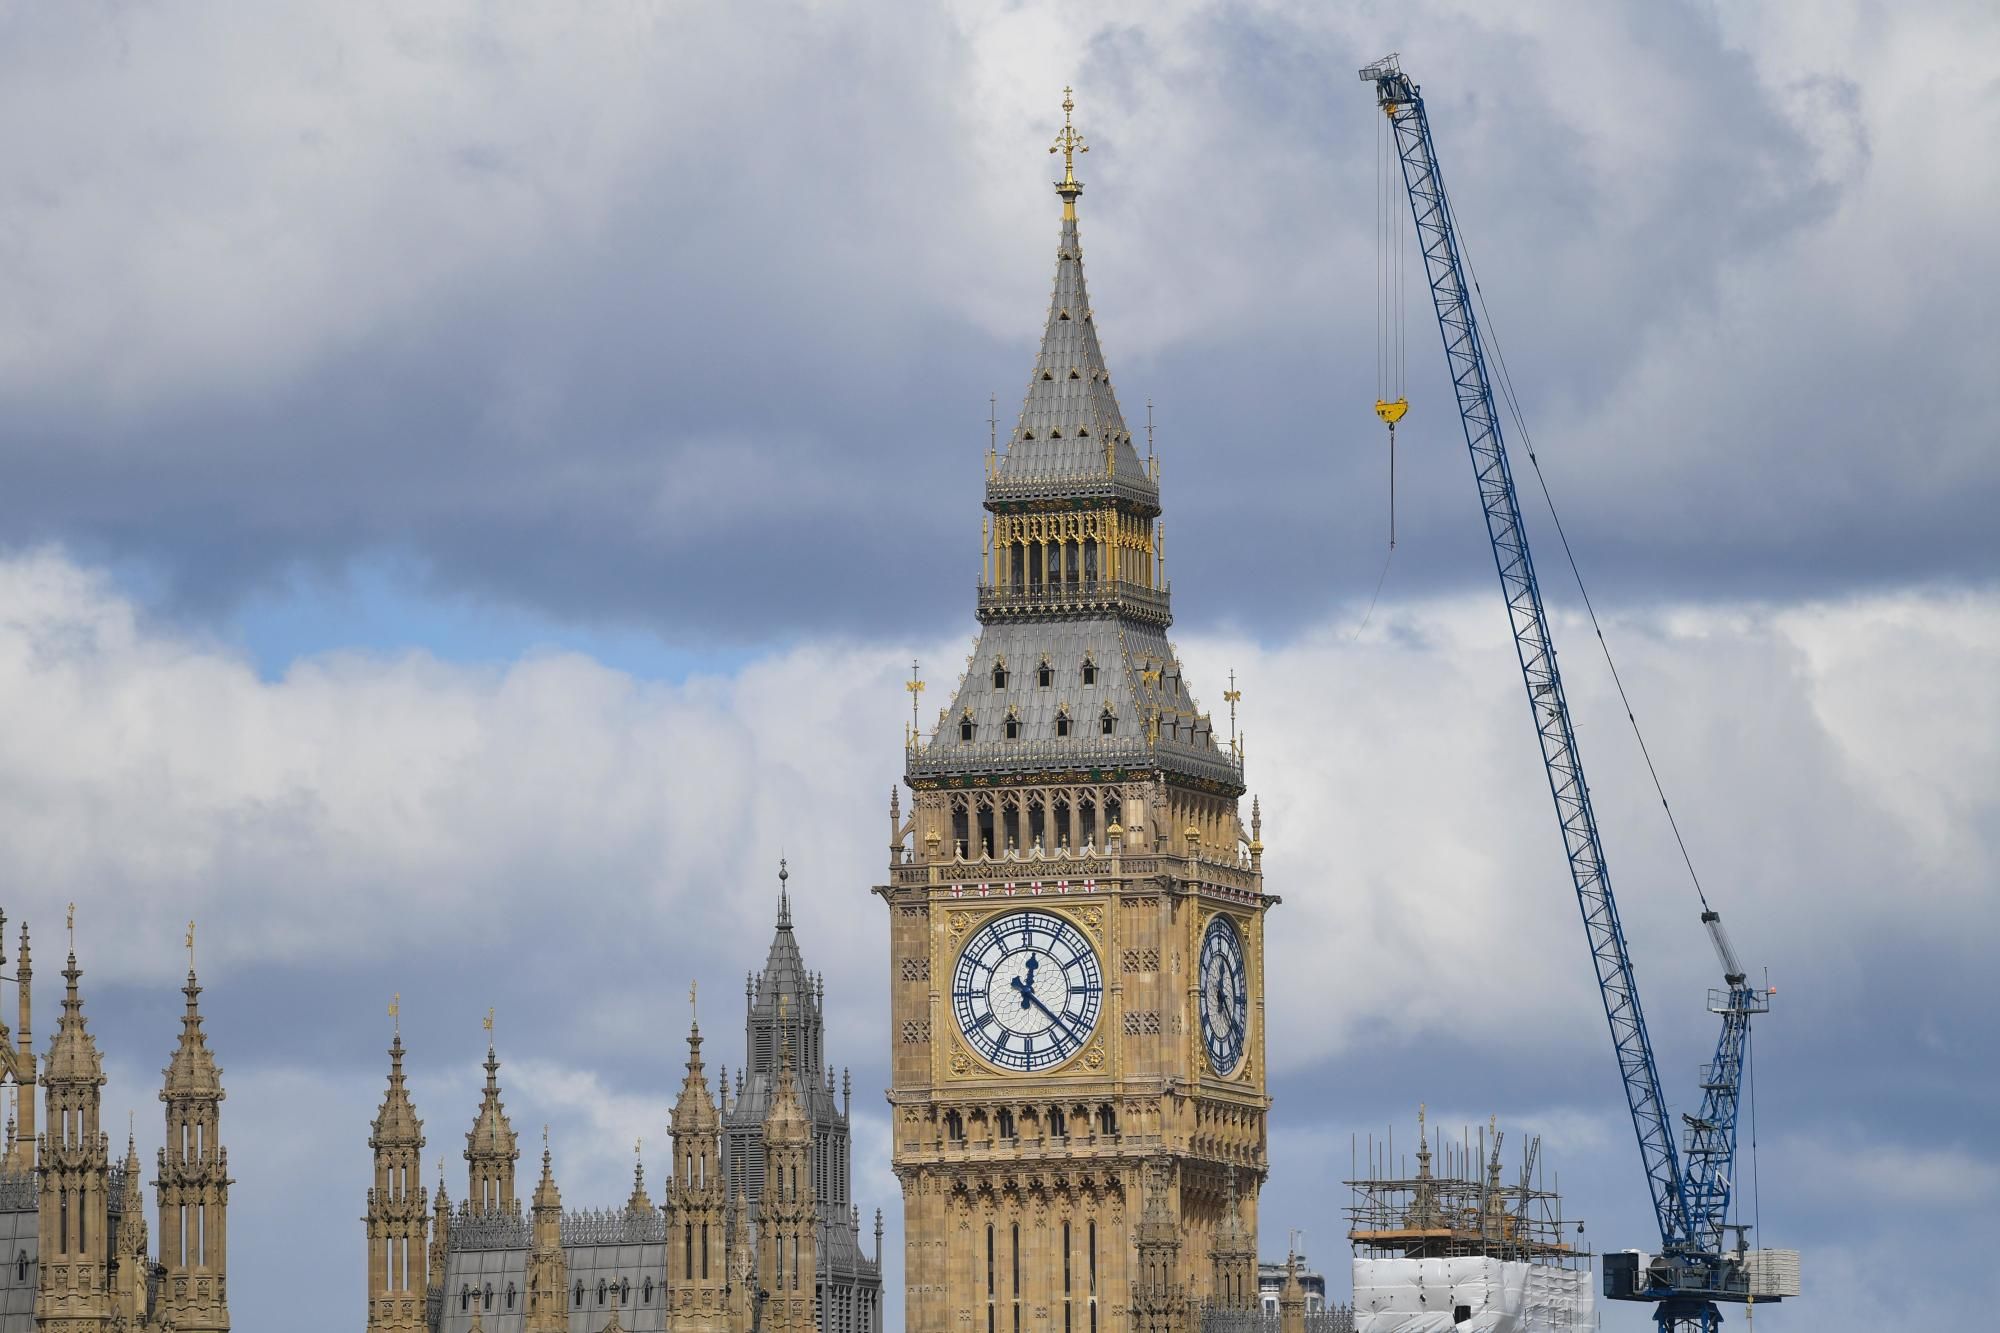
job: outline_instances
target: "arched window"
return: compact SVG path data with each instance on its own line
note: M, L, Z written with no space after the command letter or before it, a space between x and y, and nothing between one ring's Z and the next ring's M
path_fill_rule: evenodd
M506 1308L511 1311L515 1305L517 1290L515 1283L511 1282L507 1285L506 1296Z
M600 1306L606 1303L608 1292L608 1284L606 1280L600 1279L597 1286L597 1302Z
M1098 1118L1100 1132L1106 1135L1111 1135L1117 1132L1115 1111L1110 1104L1102 1104L1098 1109Z
M27 1278L28 1259L24 1248L17 1253L17 1281L25 1282Z
M965 1138L965 1132L963 1118L960 1112L954 1109L946 1112L944 1121L945 1125L946 1137L953 1142L962 1143Z
M1011 1109L1003 1108L998 1112L997 1121L997 1131L1000 1138L1006 1140L1013 1140L1016 1136L1016 1130L1014 1118Z
M1051 1135L1056 1138L1063 1138L1067 1137L1066 1118L1062 1108L1051 1108L1048 1114L1048 1124Z
M483 1308L488 1310L492 1309L494 1292L490 1282L485 1285L483 1292Z
M461 1311L468 1310L471 1294L471 1290L469 1284L462 1284L460 1298L461 1296Z
M643 1302L650 1303L653 1292L653 1281L651 1277L647 1277L645 1281L642 1290Z
M573 1301L575 1306L579 1308L584 1304L584 1285L581 1280L577 1280L574 1285L574 1290Z
M629 1304L630 1290L630 1285L629 1278L621 1279L619 1290L621 1305Z

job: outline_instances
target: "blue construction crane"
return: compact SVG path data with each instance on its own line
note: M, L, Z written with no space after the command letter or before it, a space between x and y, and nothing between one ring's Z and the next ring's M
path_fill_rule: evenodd
M1507 608L1519 661L1661 1237L1659 1253L1647 1260L1633 1251L1605 1256L1605 1295L1615 1299L1653 1302L1659 1329L1715 1331L1722 1322L1717 1303L1750 1301L1767 1302L1793 1292L1784 1281L1763 1281L1755 1252L1744 1250L1742 1230L1727 1223L1734 1167L1739 1096L1751 1016L1768 1011L1770 990L1750 986L1720 922L1703 895L1701 919L1720 960L1726 988L1710 993L1709 1008L1723 1019L1715 1056L1703 1073L1701 1108L1684 1119L1682 1143L1676 1144L1642 1010L1523 523L1461 252L1419 88L1391 56L1360 71L1361 80L1373 84L1392 131ZM1403 414L1401 398L1389 402L1386 389L1376 411L1392 424ZM1724 1249L1724 1230L1738 1231L1736 1248Z

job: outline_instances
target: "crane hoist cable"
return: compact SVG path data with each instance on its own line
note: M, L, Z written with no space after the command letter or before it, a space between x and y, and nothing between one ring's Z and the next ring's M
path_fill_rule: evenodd
M1408 411L1405 382L1406 302L1405 230L1400 224L1399 212L1404 198L1392 127L1384 122L1376 143L1375 208L1377 397L1373 410L1388 428L1388 547L1392 553L1396 544L1395 472L1397 424Z

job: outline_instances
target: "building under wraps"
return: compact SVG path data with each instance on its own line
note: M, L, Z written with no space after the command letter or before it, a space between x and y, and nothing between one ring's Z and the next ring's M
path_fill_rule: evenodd
M1529 1140L1517 1176L1507 1180L1501 1157L1503 1135L1494 1127L1434 1149L1420 1108L1416 1174L1396 1172L1393 1147L1368 1143L1368 1174L1346 1182L1354 1193L1349 1209L1353 1247L1354 1327L1357 1333L1564 1333L1596 1328L1590 1252L1581 1244L1582 1224L1562 1217L1560 1194L1541 1187L1537 1174L1539 1138Z

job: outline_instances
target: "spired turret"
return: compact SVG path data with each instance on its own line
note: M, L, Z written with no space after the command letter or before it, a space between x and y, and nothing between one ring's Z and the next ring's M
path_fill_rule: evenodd
M762 1326L774 1333L812 1333L817 1327L816 1285L818 1270L817 1202L811 1167L811 1123L800 1100L788 1044L781 1053L780 1072L762 1128L766 1168L757 1239L761 1292L769 1294Z
M671 1115L673 1167L666 1195L668 1280L675 1329L696 1333L726 1333L729 1327L727 1245L727 1186L722 1168L721 1117L708 1085L701 1055L702 1040L698 1023L691 1021L685 1081Z
M105 1081L101 1056L86 1025L78 982L81 975L73 949L65 969L66 991L58 1029L47 1054L42 1075L48 1129L37 1145L40 1168L39 1281L35 1305L36 1326L81 1332L107 1327L114 1314L107 1259L114 1239L107 1234L110 1182L108 1138L100 1129L101 1091Z
M409 1097L403 1067L405 1051L398 1028L389 1051L391 1066L386 1094L374 1122L370 1140L374 1161L374 1183L369 1191L366 1221L369 1249L369 1333L418 1333L425 1328L427 1288L427 1192L421 1182L421 1156L425 1141L422 1124Z
M227 1152L219 1138L219 1107L226 1097L220 1069L207 1045L198 1003L201 989L191 966L184 991L186 1006L180 1040L168 1067L160 1096L165 1112L165 1141L159 1155L156 1185L161 1221L161 1310L180 1333L219 1333L230 1328L227 1300L227 1211L229 1187Z
M500 1065L489 1033L489 1048L484 1066L486 1078L482 1101L466 1140L465 1158L468 1171L468 1207L475 1213L494 1211L517 1213L519 1208L515 1192L515 1168L519 1155L517 1137L506 1114L497 1077Z
M124 1163L124 1186L114 1254L112 1281L114 1314L129 1328L138 1328L148 1314L149 1279L151 1264L147 1224L145 1219L141 1165L136 1152L136 1136L128 1132L128 1153Z
M553 1176L551 1154L548 1147L545 1127L541 1177L532 1200L531 1248L527 1263L528 1309L524 1333L565 1333L569 1330L567 1265L561 1237L562 1207L560 1194Z

